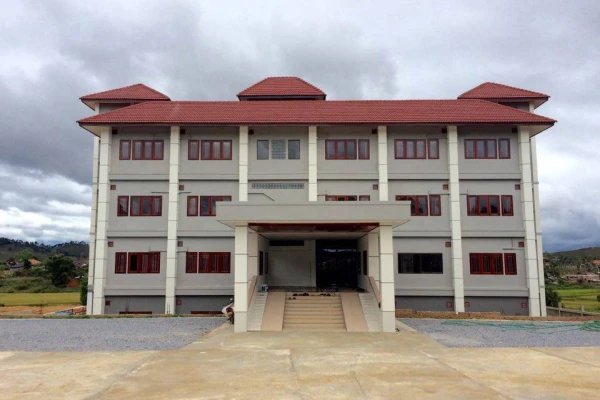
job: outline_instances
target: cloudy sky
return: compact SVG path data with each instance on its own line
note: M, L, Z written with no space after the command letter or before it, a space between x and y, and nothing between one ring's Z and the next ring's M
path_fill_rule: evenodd
M343 1L284 2L264 1L142 1L23 1L3 3L0 22L0 236L49 242L88 239L91 171L92 135L74 123L92 112L77 100L81 95L142 82L178 100L234 100L236 92L267 76L300 76L324 90L330 99L363 99L452 98L484 81L492 81L551 94L551 99L536 112L558 120L558 124L538 137L541 201L545 251L600 245L600 111L600 1L572 1Z

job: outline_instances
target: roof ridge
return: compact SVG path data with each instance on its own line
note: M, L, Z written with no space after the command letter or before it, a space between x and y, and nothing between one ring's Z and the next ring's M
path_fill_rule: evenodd
M547 98L551 97L543 93L504 84L493 82L489 81L482 83L473 88L466 91L458 96L458 99L460 99L464 96L476 96L470 93L477 93L478 90L485 90L484 87L487 86L491 86L515 91L523 93L521 95L514 95L504 96L507 98L515 98L540 97ZM481 98L504 98L500 95L496 97L487 95Z
M308 93L305 95L316 96L314 95L326 96L326 93L321 90L321 89L301 78L296 76L271 76L263 79L248 87L241 91L237 95L238 97L257 96L299 96L299 94L290 93L286 94L281 93L279 94L252 94L253 90L269 81L273 81L279 83L284 80L288 80L289 85L289 81L293 81L297 84L301 84L315 91L317 93Z
M155 94L159 97L162 97L163 100L171 100L168 96L142 83L137 83L121 87L84 95L79 98L81 100L91 99L108 94L112 92L116 92L125 91L133 89L143 89L151 92ZM132 95L131 99L136 99L136 97ZM141 99L144 99L148 97L138 97ZM127 99L124 96L123 99Z

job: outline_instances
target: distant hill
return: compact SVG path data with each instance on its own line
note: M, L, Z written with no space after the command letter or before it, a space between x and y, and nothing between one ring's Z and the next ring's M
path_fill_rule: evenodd
M88 242L74 242L74 241L50 245L37 242L30 242L5 238L0 238L0 262L4 262L16 254L25 249L31 250L35 258L41 261L54 254L60 253L74 258L86 260L88 258L89 250Z
M591 247L587 248L584 248L576 250L563 251L551 253L558 256L559 255L575 258L589 256L596 258L600 258L600 247Z

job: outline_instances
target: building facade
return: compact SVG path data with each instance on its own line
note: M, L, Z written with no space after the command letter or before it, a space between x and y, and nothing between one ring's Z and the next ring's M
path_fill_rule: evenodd
M376 300L382 331L394 331L394 309L446 311L497 311L509 315L546 315L535 138L556 122L533 112L549 98L544 94L487 82L451 100L330 101L323 91L298 78L267 78L238 94L239 101L205 102L178 102L142 84L81 97L96 114L77 122L94 135L93 187L88 298L89 314L130 313L186 314L217 311L235 294L236 306L236 331L247 331L253 303L261 287L370 292Z

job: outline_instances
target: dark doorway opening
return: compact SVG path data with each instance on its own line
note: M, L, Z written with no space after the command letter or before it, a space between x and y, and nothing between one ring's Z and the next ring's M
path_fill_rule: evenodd
M333 290L349 288L355 289L358 285L358 261L357 240L316 240L316 284L318 289L324 289Z

